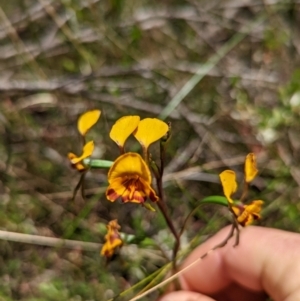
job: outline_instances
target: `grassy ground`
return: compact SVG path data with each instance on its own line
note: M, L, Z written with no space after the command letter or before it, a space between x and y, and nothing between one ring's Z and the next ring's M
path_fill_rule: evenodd
M263 218L258 224L300 232L299 203L300 170L299 166L300 60L299 1L237 1L233 0L221 1L146 1L50 0L0 1L0 230L96 243L92 245L76 244L67 248L59 246L53 247L38 239L32 243L10 241L7 235L0 242L0 300L107 300L142 280L168 263L173 240L162 216L131 204L109 203L104 194L107 184L107 170L102 170L86 174L86 201L79 195L71 201L79 176L70 166L66 156L69 151L81 152L76 126L77 117L87 109L97 108L102 110L101 119L88 135L96 142L95 157L113 161L118 155L118 149L109 138L110 128L119 116L136 114L142 117L159 117L172 123L172 137L167 148L167 162L164 182L167 205L177 228L181 227L185 216L206 196L223 194L217 174L227 168L235 170L241 183L245 155L251 151L257 155L260 172L252 187L249 199L259 198L265 201ZM183 237L183 249L188 250L229 222L224 210L216 206L205 206L196 213ZM108 266L99 255L100 245L104 240L106 222L117 217L124 233L136 235L135 242L123 248L121 252ZM142 285L119 300L128 300L147 284ZM139 150L133 138L128 145L128 149ZM157 156L157 146L153 146L152 153ZM153 295L143 300L155 300Z

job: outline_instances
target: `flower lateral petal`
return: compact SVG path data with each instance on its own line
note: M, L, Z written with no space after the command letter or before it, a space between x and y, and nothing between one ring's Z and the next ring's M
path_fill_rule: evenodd
M160 139L167 133L169 129L168 125L164 122L156 118L145 118L139 122L137 129L133 134L142 146L143 148L148 149L149 146L156 141Z
M245 181L248 183L252 181L256 176L258 172L256 165L256 158L254 153L250 153L246 156L244 170L245 177Z
M82 136L85 136L88 131L94 126L100 117L101 113L101 111L99 110L92 110L86 112L80 116L77 123L77 127L79 132Z
M86 158L92 155L92 154L94 150L94 142L92 141L90 141L86 143L83 148L83 151L80 157L78 157L76 156L71 159L70 160L72 164L76 164Z
M145 181L141 178L139 179L143 185L146 194L152 202L156 202L160 199L159 198L156 194L155 190L149 185L151 184Z
M112 128L110 132L110 138L120 147L124 147L124 145L129 136L135 131L140 121L140 117L138 116L124 116L116 121Z
M127 188L123 186L123 178L121 177L117 178L115 178L110 184L106 191L106 197L109 201L114 202L120 197L121 197L126 189Z
M224 194L227 199L229 203L233 203L233 201L231 197L232 194L236 192L237 189L236 176L235 172L231 170L226 170L219 174L220 179L223 189Z

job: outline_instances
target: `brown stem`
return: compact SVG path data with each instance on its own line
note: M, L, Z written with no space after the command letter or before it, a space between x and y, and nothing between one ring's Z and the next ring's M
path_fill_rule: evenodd
M160 195L160 199L157 204L157 205L161 212L169 228L174 236L175 240L175 244L174 245L172 258L173 264L173 268L174 272L176 272L177 266L176 262L176 258L178 251L180 247L180 237L177 232L172 221L169 216L167 212L165 204L163 200Z
M245 180L244 185L243 192L241 197L240 200L242 202L243 202L248 192L249 185Z
M159 177L156 177L157 184L158 190L158 194L160 199L158 203L158 206L164 217L167 224L173 235L175 239L175 243L174 245L172 258L173 264L173 269L174 273L176 272L177 268L176 260L177 254L180 248L180 236L177 232L173 223L167 211L167 208L164 200L163 189L163 185L162 181L164 169L165 153L164 144L163 146L161 142L160 147L160 170L159 168L160 173Z
M234 247L238 245L239 241L239 231L240 231L238 226L239 226L235 217L234 215L234 220L230 231L226 238L221 242L213 247L211 250L211 251L224 247L228 242L230 238L234 236L235 229L237 231L236 234L236 238L235 242ZM208 251L207 253L200 257L202 258L206 257L209 253Z
M160 143L160 175L161 179L162 179L164 171L164 167L165 155L165 149L164 144Z
M234 215L234 224L237 231L236 233L236 237L235 244L232 246L236 247L239 243L240 233L239 224L236 217Z
M159 198L159 202L157 203L159 208L163 215L165 219L167 224L170 229L176 240L179 240L179 237L177 232L172 221L169 216L167 212L166 206L164 200L162 190L160 187L162 186L161 183L161 181L158 181L157 186L158 184Z
M78 191L82 186L83 181L84 183L85 172L83 172L80 177L79 181L74 189L71 201L73 204L73 200L74 201Z
M143 145L142 144L142 149L143 157L147 164L149 165L149 155L148 148L147 148Z
M120 153L122 156L125 152L125 150L123 145L118 145L120 152Z

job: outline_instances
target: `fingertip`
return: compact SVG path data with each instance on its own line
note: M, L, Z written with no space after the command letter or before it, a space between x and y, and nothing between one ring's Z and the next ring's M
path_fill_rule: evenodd
M207 296L203 295L202 294L190 291L174 291L176 292L172 292L162 297L159 301L215 301L215 299L213 299Z

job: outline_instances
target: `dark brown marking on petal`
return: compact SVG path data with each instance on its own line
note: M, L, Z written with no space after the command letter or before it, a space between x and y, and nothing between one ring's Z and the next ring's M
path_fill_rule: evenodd
M112 202L116 201L119 197L121 197L120 195L116 193L114 189L110 189L106 191L106 195L107 199L111 201Z

